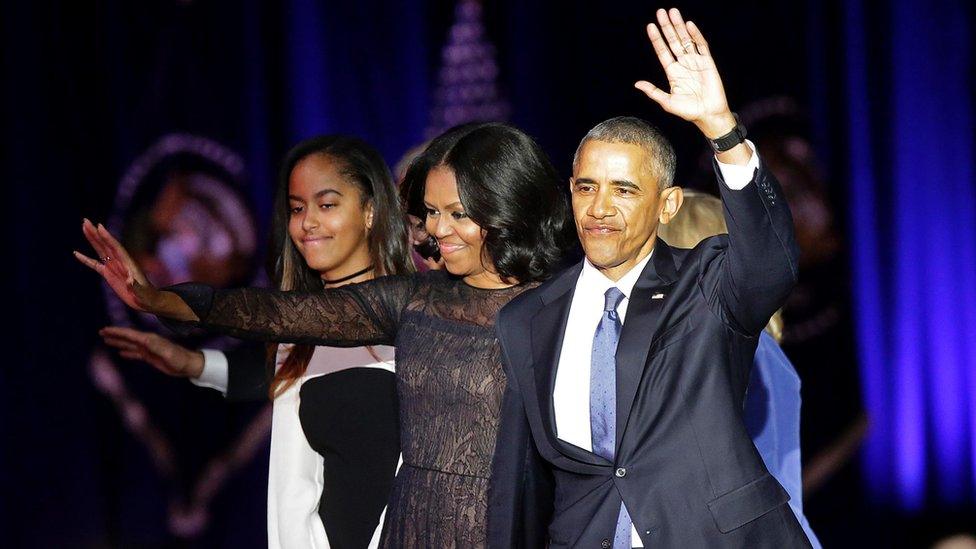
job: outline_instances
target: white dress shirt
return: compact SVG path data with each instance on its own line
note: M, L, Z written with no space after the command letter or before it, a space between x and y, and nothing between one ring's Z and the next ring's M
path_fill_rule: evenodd
M329 549L329 543L318 510L324 482L324 460L309 444L300 422L299 411L301 385L309 379L355 367L377 368L394 371L394 348L386 346L343 348L316 346L304 376L276 398L273 403L268 489L268 545L270 549ZM204 369L199 378L190 380L195 384L215 389L226 394L228 383L228 362L225 355L219 351L204 349ZM282 365L293 345L282 344L277 348L276 369ZM378 547L385 509L369 545L370 549Z
M605 300L604 293L612 286L616 286L625 296L616 309L621 322L625 322L627 309L632 289L651 256L653 251L616 282L611 281L586 259L575 287L559 358L553 393L557 438L592 452L590 413L590 372L593 337L603 314ZM749 163L743 166L718 163L726 186L735 191L743 190L750 183L760 163L752 142L746 141L753 153ZM632 525L632 543L634 547L643 547L641 540Z

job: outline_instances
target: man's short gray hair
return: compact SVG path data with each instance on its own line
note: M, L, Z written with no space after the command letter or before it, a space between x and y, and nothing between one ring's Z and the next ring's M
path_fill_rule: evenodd
M578 167L581 152L585 144L590 141L601 141L613 143L623 143L636 145L644 149L649 163L646 167L650 173L657 175L659 190L663 190L673 185L676 163L676 155L671 144L656 127L639 118L627 116L619 116L599 123L588 132L581 141L574 155L573 163L574 173Z

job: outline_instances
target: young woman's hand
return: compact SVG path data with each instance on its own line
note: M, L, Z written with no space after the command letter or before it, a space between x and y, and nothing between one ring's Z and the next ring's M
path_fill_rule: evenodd
M203 353L185 348L155 333L140 331L128 328L111 326L101 329L99 333L106 344L119 350L120 355L125 358L135 360L140 360L148 363L164 374L175 377L199 378L203 370L204 362Z
M135 262L121 244L100 223L97 227L85 218L82 227L83 233L99 257L97 260L75 251L74 255L82 263L101 275L110 287L125 304L136 310L178 320L191 321L199 320L191 309L175 293L158 291L148 280Z

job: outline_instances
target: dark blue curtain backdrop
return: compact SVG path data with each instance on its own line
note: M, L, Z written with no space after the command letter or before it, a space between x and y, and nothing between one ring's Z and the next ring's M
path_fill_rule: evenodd
M425 136L443 45L454 14L454 1L195 0L99 1L88 2L4 2L0 10L3 69L3 225L10 290L6 334L9 356L0 381L0 520L5 547L264 547L267 450L232 472L210 505L209 524L202 535L189 540L173 535L166 518L172 492L187 492L207 464L247 424L257 408L223 403L219 395L164 377L143 364L122 363L125 379L163 431L177 443L185 477L163 482L146 447L132 437L111 402L94 387L87 366L99 329L110 321L99 282L69 255L72 248L84 249L80 218L108 219L120 178L135 158L166 133L181 132L207 137L235 151L245 160L246 192L265 234L278 161L295 141L319 133L353 133L376 145L391 164ZM811 136L830 176L828 191L848 236L860 363L824 365L850 372L860 368L864 402L871 426L859 467L806 502L811 522L826 546L895 546L973 523L944 518L972 510L976 489L976 257L974 150L973 8L967 2L805 2L795 5L757 1L733 2L687 1L679 7L706 32L734 107L774 95L791 96L809 112ZM672 136L679 154L679 181L692 180L704 147L693 127L666 116L631 86L640 77L664 82L643 30L657 5L631 0L619 2L484 0L484 25L497 50L500 90L511 106L511 121L535 136L565 175L578 140L592 124L619 113L646 117Z
M850 186L849 207L860 354L865 402L872 424L864 455L864 471L874 501L915 513L927 505L960 506L976 500L976 171L974 130L976 99L973 5L968 2L939 0L924 3L899 0L882 10L872 2L856 1L846 3L844 29Z

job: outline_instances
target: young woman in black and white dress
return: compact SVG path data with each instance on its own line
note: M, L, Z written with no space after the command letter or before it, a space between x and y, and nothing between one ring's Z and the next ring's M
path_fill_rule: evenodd
M273 373L265 366L267 354L262 346L248 345L227 353L211 350L191 351L155 334L111 326L100 331L104 340L127 358L145 360L168 375L188 377L196 384L218 389L232 400L274 397L268 497L268 531L270 548L369 548L378 544L380 517L390 493L400 451L396 393L392 347L379 345L345 348L305 345L278 345ZM301 142L288 153L283 166L274 205L271 272L280 290L310 291L366 281L386 274L403 274L413 270L403 216L389 171L378 153L359 139L341 136L325 136Z

